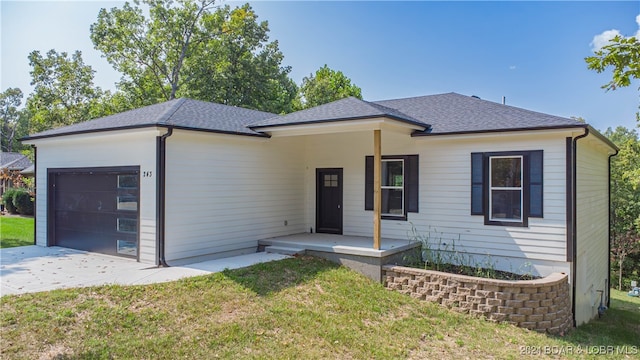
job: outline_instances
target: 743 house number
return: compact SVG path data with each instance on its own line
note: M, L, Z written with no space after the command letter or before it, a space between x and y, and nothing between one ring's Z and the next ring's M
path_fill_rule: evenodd
M148 178L146 177L151 177L153 176L153 172L151 171L143 171L142 175L144 176L142 177Z

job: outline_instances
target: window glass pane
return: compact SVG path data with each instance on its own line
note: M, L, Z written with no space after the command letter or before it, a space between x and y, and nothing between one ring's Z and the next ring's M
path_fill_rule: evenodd
M133 195L122 195L117 197L117 209L119 210L136 211L138 206L137 201L137 197Z
M491 191L491 218L494 219L521 220L522 216L521 211L522 207L521 200L521 190L494 190Z
M136 219L124 218L118 218L117 221L117 232L133 233L137 233L137 221Z
M333 175L325 174L323 177L323 183L324 187L338 187L338 175Z
M117 240L117 253L132 256L136 256L137 254L137 249L136 242L134 241Z
M382 189L382 213L389 215L404 215L404 211L403 190L397 189Z
M123 189L134 189L138 187L138 176L136 175L118 175L118 188Z
M521 158L517 157L518 158L491 158L491 187L521 187L521 177L522 172L521 165Z
M382 186L387 186L402 187L404 178L403 169L403 161L382 161Z

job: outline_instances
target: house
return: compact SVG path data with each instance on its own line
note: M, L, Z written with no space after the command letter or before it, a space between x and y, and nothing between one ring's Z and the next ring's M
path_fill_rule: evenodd
M21 175L24 170L32 166L32 163L27 156L20 153L12 152L0 152L0 198L5 191L5 190L13 186L13 179Z
M348 242L366 238L372 251L383 251L390 241L406 241L412 228L425 235L436 229L443 242L451 242L479 261L491 260L497 269L545 276L555 271L570 274L575 322L579 325L596 316L602 290L608 300L609 160L618 151L611 142L585 123L452 93L372 102L349 98L283 116L187 99L178 99L29 136L24 142L36 147L37 210L36 243L43 246L56 245L129 257L148 264L176 264L183 261L253 252L268 240L309 233L334 234L329 240L355 252Z

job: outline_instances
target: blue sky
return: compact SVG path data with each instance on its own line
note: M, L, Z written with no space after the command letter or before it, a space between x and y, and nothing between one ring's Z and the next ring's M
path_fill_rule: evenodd
M498 103L505 95L507 104L561 116L581 116L599 130L621 125L631 128L636 126L635 116L639 101L638 81L627 88L606 92L599 87L610 80L610 73L598 74L586 68L584 57L591 55L594 37L612 29L626 36L633 36L640 30L636 18L640 13L640 1L602 2L487 2L483 1L467 2L367 2L294 2L256 1L251 3L260 19L269 21L271 40L277 40L285 57L284 64L292 67L291 76L297 83L323 65L342 71L362 88L365 100L377 100L451 92L477 96ZM33 50L82 51L84 60L96 70L96 85L112 90L119 76L93 47L89 37L89 26L96 19L99 8L121 6L123 2L75 1L2 1L0 5L1 35L1 89L20 87L26 94L31 90L27 55ZM245 2L227 2L234 6Z

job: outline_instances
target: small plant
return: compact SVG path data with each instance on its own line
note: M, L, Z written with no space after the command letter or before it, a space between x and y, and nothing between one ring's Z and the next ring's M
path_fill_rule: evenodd
M11 214L16 214L17 210L14 204L13 199L14 196L18 189L14 188L9 188L5 190L5 191L2 195L2 202L4 205L7 212Z
M18 213L25 215L33 215L34 211L34 207L33 200L30 194L26 190L22 189L17 189L13 196L13 204L16 209Z
M496 269L497 261L493 259L491 255L487 253L480 261L472 254L465 250L460 243L460 234L447 234L438 231L430 226L427 232L423 234L419 233L413 225L408 235L409 239L421 243L421 259L405 259L409 264L409 266L464 275L486 278L510 280L527 280L537 278L531 274L531 263L526 263L520 266L518 273L502 271Z

